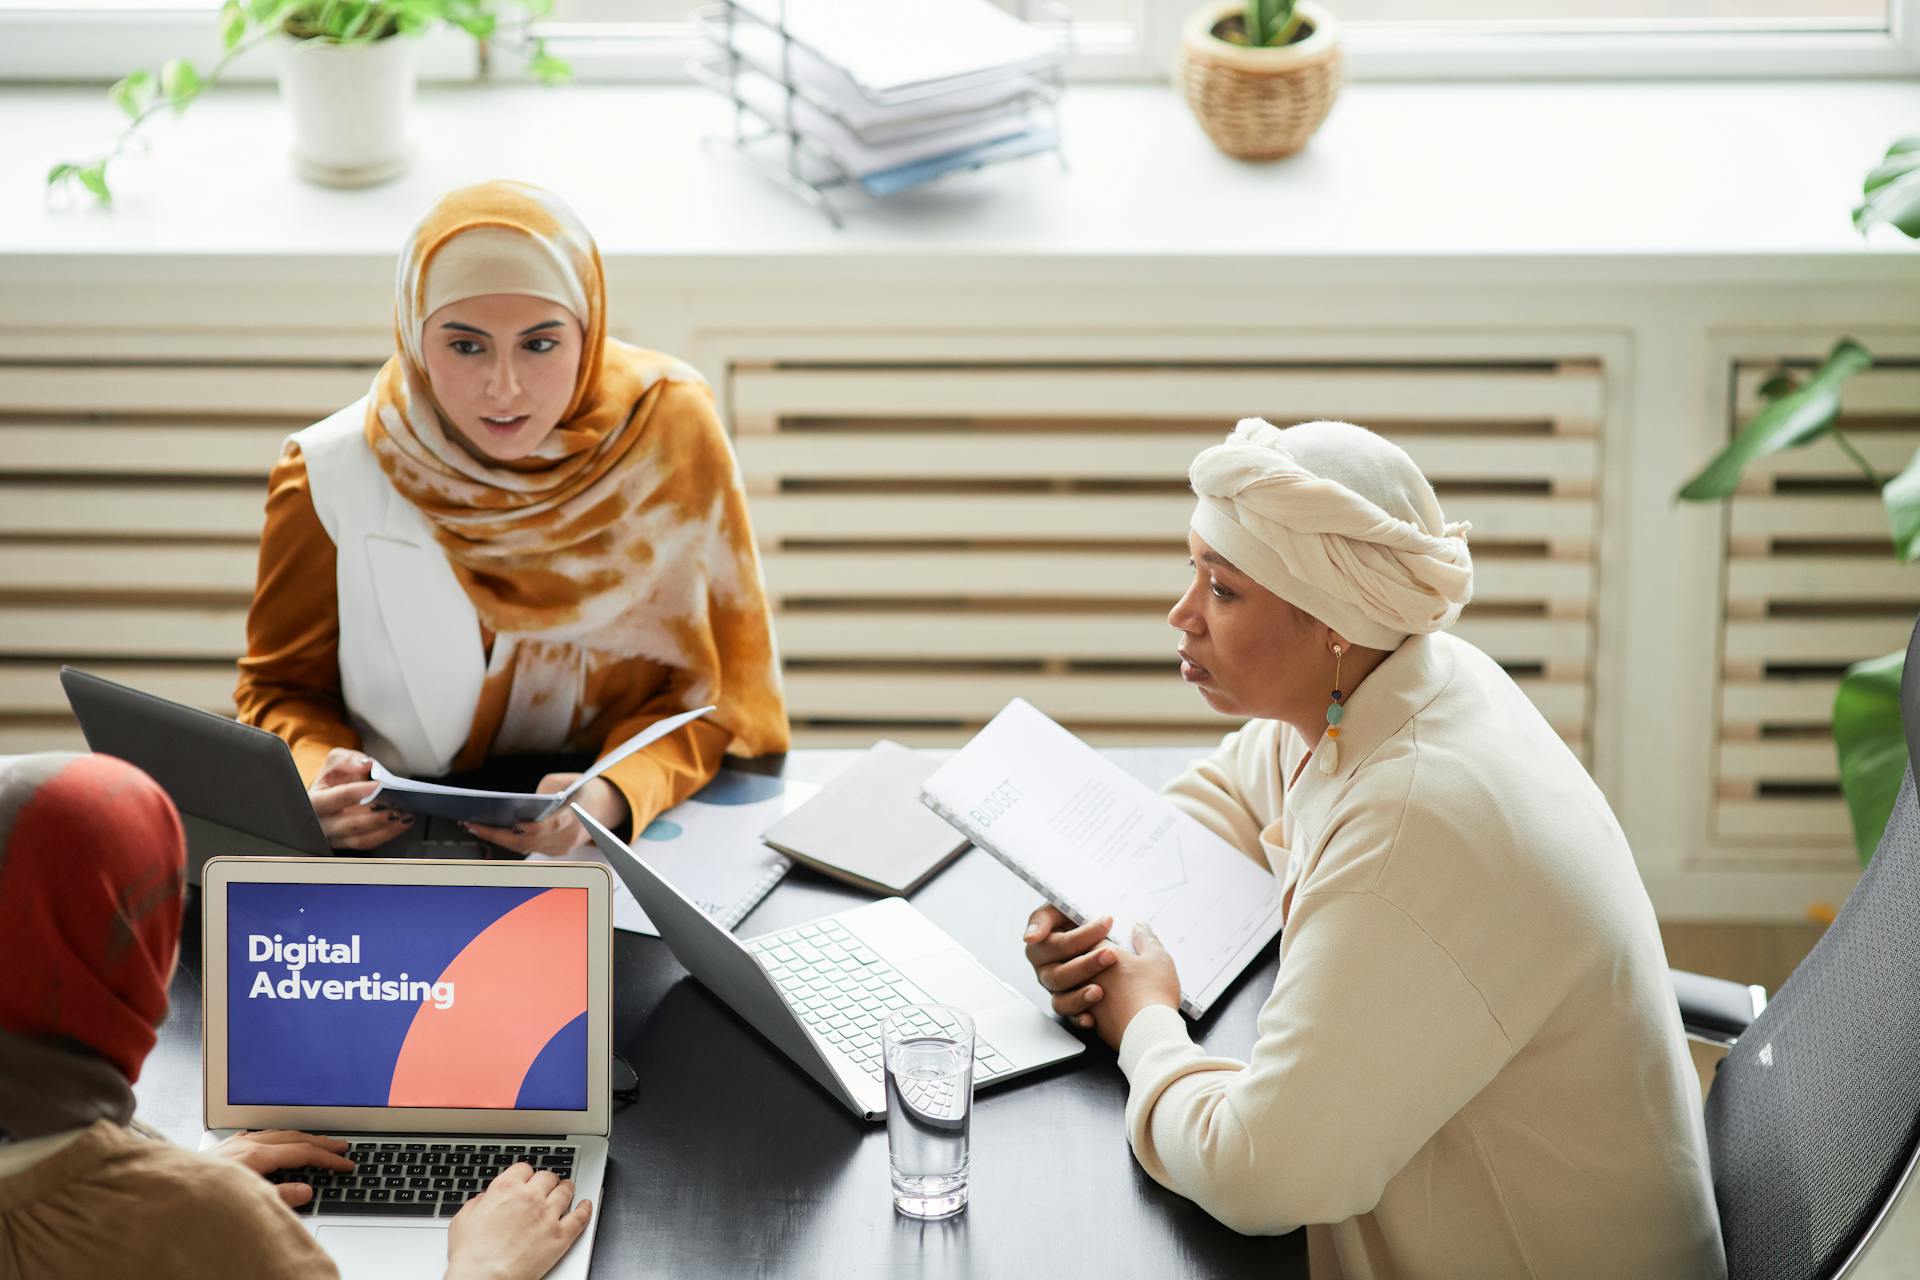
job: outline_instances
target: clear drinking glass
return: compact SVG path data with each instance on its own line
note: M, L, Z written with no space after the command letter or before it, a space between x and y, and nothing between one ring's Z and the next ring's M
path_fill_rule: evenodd
M902 1214L919 1219L942 1219L962 1211L967 1205L970 1152L970 1121L975 1041L975 1025L969 1014L946 1005L917 1005L894 1010L881 1024L891 1177L895 1209Z

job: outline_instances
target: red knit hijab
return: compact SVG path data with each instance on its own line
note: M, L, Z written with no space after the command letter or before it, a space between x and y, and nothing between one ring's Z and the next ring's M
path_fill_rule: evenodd
M185 849L181 824L167 795L146 774L121 760L99 755L39 755L0 760L0 976L0 1029L32 1041L78 1043L110 1062L129 1082L136 1081L168 1008L167 988L181 927Z

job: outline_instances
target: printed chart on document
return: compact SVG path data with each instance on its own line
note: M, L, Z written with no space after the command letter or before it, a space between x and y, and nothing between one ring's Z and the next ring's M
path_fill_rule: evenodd
M1110 900L1103 903L1075 902L1077 909L1114 916L1113 938L1130 945L1133 922L1145 920L1186 973L1199 980L1232 961L1262 918L1247 911L1247 904L1273 896L1273 878L1186 815L1162 803L1141 803L1147 796L1127 794L1122 777L1086 776L1049 820L1050 833L1099 870Z

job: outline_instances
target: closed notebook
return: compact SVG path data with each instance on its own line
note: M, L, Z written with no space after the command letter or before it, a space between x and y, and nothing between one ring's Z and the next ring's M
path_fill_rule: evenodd
M1021 699L1015 699L923 785L925 803L1029 884L1076 923L1111 914L1113 942L1130 949L1133 923L1146 921L1175 961L1181 982L1182 1012L1199 1018L1280 931L1280 892L1273 874Z
M882 740L812 799L766 830L762 839L773 848L825 874L878 894L908 895L967 847L967 840L919 802L920 789L938 765L900 743Z

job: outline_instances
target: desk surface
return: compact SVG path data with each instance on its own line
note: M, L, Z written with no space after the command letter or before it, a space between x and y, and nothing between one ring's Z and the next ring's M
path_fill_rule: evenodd
M1304 1237L1244 1238L1151 1181L1131 1157L1122 1124L1127 1085L1110 1051L1094 1041L1084 1056L980 1095L974 1120L972 1204L964 1214L938 1224L910 1222L890 1209L885 1126L855 1119L688 975L658 939L618 933L615 948L615 1043L639 1075L639 1099L615 1113L593 1275L701 1276L1012 1276L1058 1268L1077 1276L1307 1276ZM1035 903L1033 892L984 852L970 850L913 895L913 902L1019 989L1037 991L1021 951L1020 928ZM169 1016L137 1090L143 1120L189 1146L200 1135L200 941L197 910L190 913ZM798 866L740 928L748 935L780 928L869 899ZM1251 970L1198 1029L1203 1044L1244 1058L1278 961L1271 955ZM1124 767L1156 785L1184 763L1186 751L1141 750L1110 753ZM821 782L849 764L855 753L819 750L787 757L787 775Z

